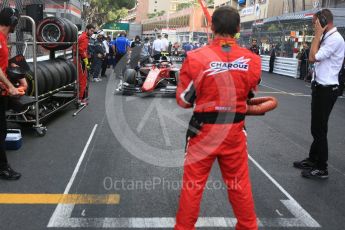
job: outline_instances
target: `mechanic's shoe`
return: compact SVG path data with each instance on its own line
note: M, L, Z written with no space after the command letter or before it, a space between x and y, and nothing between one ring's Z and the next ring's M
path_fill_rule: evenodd
M80 102L80 106L83 106L88 105L88 99L86 98L82 99Z
M301 161L297 161L293 162L293 166L296 168L301 169L313 169L311 168L315 167L315 163L308 158L305 159Z
M302 176L303 177L311 179L328 179L328 170L326 169L327 170L322 170L314 168L313 169L307 170L303 170L301 174Z
M21 174L13 170L10 166L11 165L7 165L5 166L0 168L0 178L6 180L18 180L21 176Z

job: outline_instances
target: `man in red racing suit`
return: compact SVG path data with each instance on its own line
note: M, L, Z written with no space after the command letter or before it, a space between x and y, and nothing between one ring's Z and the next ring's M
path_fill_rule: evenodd
M11 180L18 180L21 176L21 174L12 169L8 162L6 151L6 144L7 126L6 113L8 100L8 96L19 96L20 94L19 89L14 87L14 86L7 77L6 73L8 68L9 62L9 52L7 40L10 33L14 33L20 17L19 12L15 9L8 7L4 7L0 12L0 179ZM21 87L25 90L27 86L26 80L22 78L19 82ZM16 65L11 67L17 67Z
M90 24L86 26L86 30L80 35L78 39L79 51L79 64L78 68L79 76L79 100L83 101L86 97L85 92L86 92L87 82L87 70L91 69L90 68L90 65L88 59L88 54L89 38L94 34L95 28L92 24Z
M233 37L239 32L240 17L236 9L229 7L221 7L216 10L212 17L212 29L216 37L208 46L189 52L180 72L180 81L177 88L176 100L179 105L184 108L194 108L194 115L190 124L193 135L189 135L185 157L183 181L179 205L176 220L175 230L194 230L197 220L203 191L209 175L213 162L217 159L219 163L223 179L227 187L229 200L233 208L237 221L236 230L256 230L258 227L252 194L248 168L248 159L246 135L244 129L244 119L247 108L247 99L250 91L254 89L259 84L261 73L261 61L259 56L238 45ZM193 119L197 122L196 126L192 124Z

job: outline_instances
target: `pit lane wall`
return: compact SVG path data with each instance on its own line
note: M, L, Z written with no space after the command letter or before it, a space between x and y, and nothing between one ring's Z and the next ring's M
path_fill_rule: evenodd
M298 59L294 58L276 57L275 62L273 73L274 73L285 76L296 78L298 78L298 72L299 66ZM266 72L270 71L269 70L269 66L270 56L266 55L261 55L262 65L262 70Z

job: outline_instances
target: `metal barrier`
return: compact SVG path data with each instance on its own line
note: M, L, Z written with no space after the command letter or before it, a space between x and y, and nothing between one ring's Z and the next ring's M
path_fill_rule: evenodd
M273 72L277 74L278 74L295 78L298 78L298 74L299 66L298 59L294 58L288 58L280 57L276 57L275 61L274 68ZM262 62L262 70L268 72L269 70L269 66L270 56L264 55L261 56Z
M57 53L51 51L49 56L44 56L38 57L38 46L44 44L66 44L75 46L76 53L76 57L79 57L78 42L38 42L36 38L36 24L32 17L24 15L20 17L20 21L28 21L31 25L32 30L31 33L31 39L24 42L17 41L9 44L12 45L21 45L25 46L25 54L28 47L32 48L32 60L33 70L34 88L35 93L34 98L36 102L33 106L29 106L26 110L20 112L14 111L9 111L6 113L7 117L7 121L11 122L20 123L33 124L33 128L35 129L39 136L44 136L48 130L43 124L44 120L55 113L74 103L78 109L80 105L79 96L79 74L78 70L79 62L79 58L76 58L76 62L75 75L77 79L73 82L69 84L50 91L41 95L38 94L39 90L39 87L37 75L37 63L39 60L54 59L58 53L59 54L67 57L73 54L68 51L64 51ZM57 103L51 105L51 109L46 106L45 102L50 102L54 98Z

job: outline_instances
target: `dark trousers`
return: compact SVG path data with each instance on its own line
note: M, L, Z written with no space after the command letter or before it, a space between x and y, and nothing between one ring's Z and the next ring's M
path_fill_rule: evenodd
M269 73L273 73L275 60L274 58L271 58L269 64Z
M161 52L155 51L154 52L153 56L154 60L158 61L159 59L160 61L161 56Z
M315 86L313 82L313 87L311 109L311 132L314 140L310 148L309 159L312 161L316 162L317 168L322 170L327 169L328 153L328 142L327 138L328 128L328 122L331 112L338 97L338 86L331 87L327 87Z
M127 59L126 54L121 54L117 53L115 56L115 60L116 64L114 71L116 75L116 77L118 77L119 78L122 74L122 77L126 68L127 63Z
M97 57L96 56L93 60L93 64L92 62L93 68L93 78L98 78L102 68L102 64L103 60Z
M106 75L105 74L108 66L109 59L108 61L109 55L107 54L102 63L102 70L101 75L102 77Z
M300 69L300 78L302 79L306 79L308 72L308 63L304 62L301 62Z
M7 104L8 98L3 96L0 96L0 167L3 166L7 165L8 161L7 162L6 150L6 146L5 141L7 133L7 126L6 117L5 113L7 108Z

